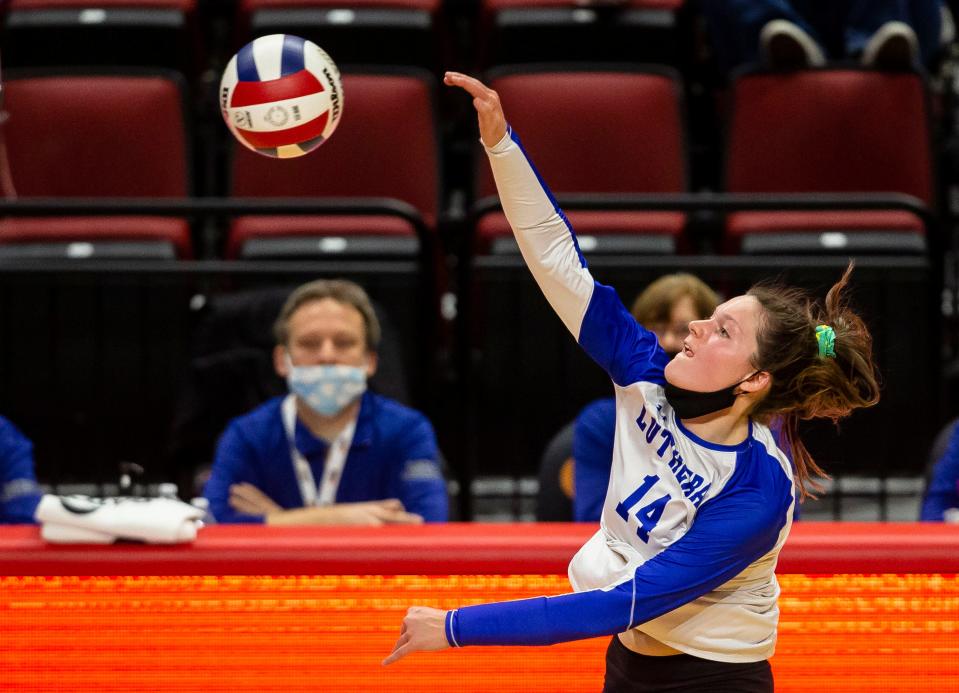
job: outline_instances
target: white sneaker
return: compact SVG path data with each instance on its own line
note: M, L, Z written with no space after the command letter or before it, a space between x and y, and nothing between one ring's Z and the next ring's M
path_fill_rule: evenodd
M864 66L887 70L913 69L919 62L919 49L918 40L915 33L910 26L903 22L897 21L884 23L869 40L864 48L861 58L861 62Z
M797 25L786 20L779 19L768 22L760 32L760 54L762 62L766 67L773 69L802 69L825 66L826 61L825 54L813 38Z

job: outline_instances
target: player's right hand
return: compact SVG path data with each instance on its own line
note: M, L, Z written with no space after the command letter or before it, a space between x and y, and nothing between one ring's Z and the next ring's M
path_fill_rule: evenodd
M428 607L413 606L408 609L407 614L402 623L400 635L392 651L382 662L383 666L391 664L414 652L423 651L435 651L450 648L446 635L445 624L447 611Z
M444 76L444 83L449 86L461 87L473 97L473 105L477 112L481 139L486 147L493 147L505 136L507 129L506 119L497 93L475 78L456 72L446 72Z

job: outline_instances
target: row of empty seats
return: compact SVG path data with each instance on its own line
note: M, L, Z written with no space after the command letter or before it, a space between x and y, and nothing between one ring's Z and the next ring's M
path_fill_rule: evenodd
M684 4L682 0L630 0L624 3L591 5L571 0L485 0L475 3L435 0L244 0L214 5L193 0L9 0L3 36L5 62L12 65L107 64L161 65L186 69L202 64L203 53L218 50L220 42L237 48L252 37L272 33L294 33L318 42L339 62L366 62L438 66L462 55L466 43L477 65L548 59L607 59L666 62L678 62L683 49L677 35ZM210 28L217 18L226 29Z
M6 82L6 118L4 133L12 188L6 196L88 198L182 198L192 196L190 148L182 84L168 76L14 76ZM352 74L345 78L350 113L321 153L294 160L276 161L234 145L229 174L231 195L241 197L339 197L388 198L406 203L421 218L423 227L435 232L438 206L438 152L430 84L424 77ZM186 219L143 216L7 218L0 225L0 240L8 253L35 255L44 251L35 244L42 240L50 252L58 254L77 241L95 242L94 252L111 256L192 258L190 227ZM418 239L417 228L402 217L370 214L359 216L238 216L231 221L225 255L232 258L256 253L256 240L272 236L379 236ZM396 108L403 118L390 115ZM289 249L295 256L303 249Z
M916 203L882 208L741 210L727 215L718 248L724 252L924 252L933 242L920 212L936 213L936 202L929 105L922 75L839 69L780 74L757 72L741 76L732 87L723 159L723 193L901 193ZM435 101L436 83L426 72L394 72L344 74L347 112L334 136L316 152L294 160L274 160L253 153L232 142L224 126L218 132L230 145L224 189L228 196L249 199L278 197L356 199L360 214L339 214L334 207L319 214L234 216L227 225L221 251L227 259L349 253L388 257L416 255L437 238L479 253L514 252L507 223L488 198L496 193L479 146L472 159L474 188L463 193L473 206L472 224L451 224L444 210L449 194ZM688 148L681 81L668 69L576 70L561 72L526 67L490 73L490 85L500 93L508 118L554 193L560 196L601 194L627 196L611 210L608 197L574 204L568 217L596 252L672 253L693 251L687 211L628 204L630 195L690 193ZM5 84L7 118L2 127L7 157L7 198L187 198L193 196L191 150L209 144L192 139L183 84L172 74L10 74ZM94 255L193 258L189 219L145 213L139 216L9 216L0 223L0 247L3 255L57 255L83 241Z

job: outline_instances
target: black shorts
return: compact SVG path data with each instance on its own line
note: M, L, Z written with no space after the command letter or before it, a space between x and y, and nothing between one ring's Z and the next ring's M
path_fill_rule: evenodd
M749 663L729 663L712 661L686 654L663 656L651 656L635 653L624 646L617 636L613 636L607 650L604 693L772 693L774 686L771 668L767 660Z

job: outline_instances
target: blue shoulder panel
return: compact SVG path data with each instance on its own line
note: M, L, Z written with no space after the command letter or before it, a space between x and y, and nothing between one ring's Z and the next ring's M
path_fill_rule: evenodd
M579 343L592 358L607 371L617 385L624 386L641 381L665 384L663 372L669 358L659 344L655 334L639 325L623 305L614 289L596 282L592 296L580 329Z

